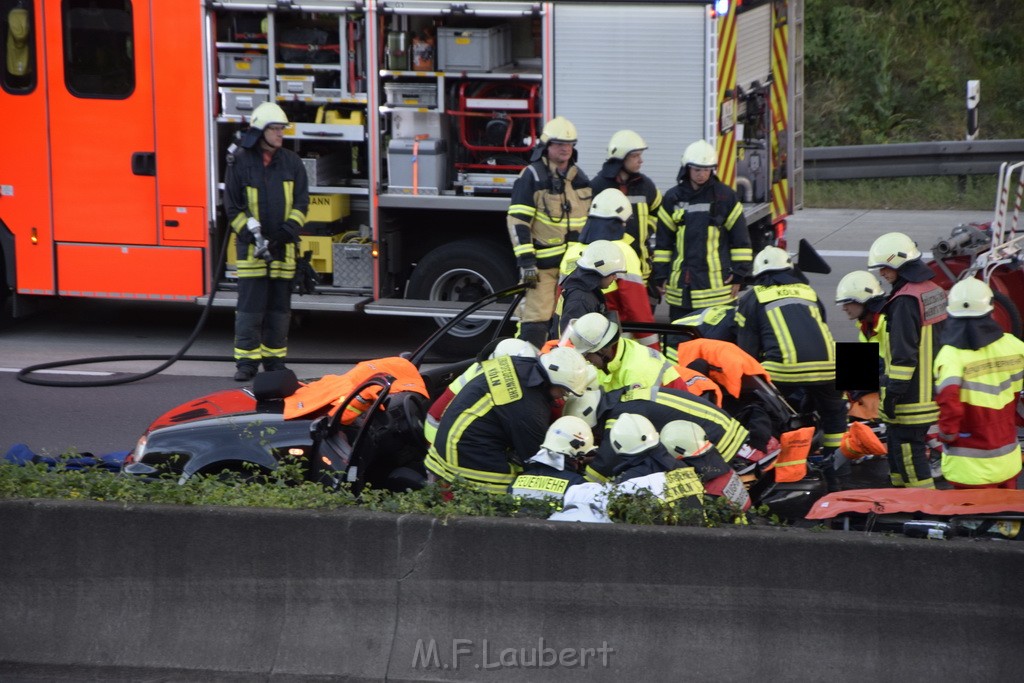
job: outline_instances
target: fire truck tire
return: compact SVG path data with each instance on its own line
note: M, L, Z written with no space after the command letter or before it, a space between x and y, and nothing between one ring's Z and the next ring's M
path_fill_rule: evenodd
M485 295L512 286L516 282L511 250L489 241L468 239L452 242L428 252L419 262L410 277L407 298L447 301L473 302ZM484 321L467 321L452 330L437 348L445 355L459 356L475 355L494 333L498 322ZM439 327L447 321L443 318L436 318L435 322Z
M1011 299L1006 295L1001 292L993 291L993 303L994 309L992 313L994 318L1004 330L1010 332L1020 339L1024 339L1024 325L1019 311Z

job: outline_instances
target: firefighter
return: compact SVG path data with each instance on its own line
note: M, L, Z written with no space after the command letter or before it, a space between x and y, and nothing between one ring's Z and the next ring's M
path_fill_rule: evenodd
M632 214L626 222L624 239L637 256L641 267L641 276L645 285L650 278L652 253L659 215L664 211L662 207L662 196L652 179L640 172L643 162L643 153L648 147L640 135L632 130L619 130L609 139L606 160L591 184L595 198L610 187L617 189L625 195L633 208Z
M678 362L678 345L693 338L717 340L735 343L736 339L735 312L737 308L733 305L718 305L695 311L681 318L672 320L672 324L690 328L690 336L675 334L666 335L663 354L672 362Z
M885 293L876 277L868 271L859 270L850 272L841 279L837 287L836 300L850 319L856 323L859 341L879 343L884 332L884 317L881 312L886 300ZM849 417L860 419L873 420L878 418L878 407L880 400L879 392L851 391L848 396L850 402ZM879 357L879 376L883 372L884 368Z
M557 500L560 505L568 486L587 482L579 472L579 466L584 458L594 449L594 441L591 429L581 418L569 416L563 416L554 421L548 429L539 451L525 462L522 472L508 488L512 495L524 498L548 498Z
M495 493L505 493L522 469L522 464L539 450L549 425L553 406L568 393L583 394L589 379L586 360L573 349L559 347L538 358L503 356L481 362L481 373L469 380L454 397L441 416L434 441L428 449L425 466L434 477L448 481L461 477L469 484L482 490Z
M936 345L946 316L946 293L933 281L934 273L922 262L921 253L912 239L903 233L891 232L878 237L870 247L867 265L891 285L892 289L881 311L885 318L885 333L882 338L881 349L884 365L884 384L881 388L882 416L887 426L887 445L892 485L898 487L935 488L926 450L927 428L938 420L938 407L935 402L932 370Z
M667 298L671 321L683 317L694 310L735 302L742 282L750 272L752 252L750 237L742 207L734 191L718 179L714 172L717 165L717 153L706 140L699 140L686 147L676 185L666 192L663 212L657 229L652 281L660 294Z
M575 263L575 267L561 283L561 291L556 308L557 327L550 336L557 338L563 334L570 321L591 312L605 313L608 309L603 291L611 286L620 274L625 273L626 269L624 252L617 243L606 240L599 240L585 246Z
M1004 333L992 317L992 289L981 280L970 278L956 283L949 291L947 309L949 317L942 335L942 345L934 361L934 378L939 415L939 438L944 444L941 461L943 476L955 488L1017 488L1016 481L1021 469L1021 452L1017 438L1016 412L1024 377L1024 343L1013 334Z
M576 164L577 129L569 120L559 116L546 123L531 157L531 163L522 171L514 184L507 219L509 233L522 281L528 287L518 313L520 320L519 337L541 348L546 340L555 308L559 267L568 242L576 241L585 223L591 200L589 178Z
M601 313L593 312L572 321L567 331L568 341L593 365L598 369L598 380L602 389L607 391L635 385L642 387L666 386L686 390L686 384L679 372L659 351L645 346L638 341L621 336L619 324Z
M745 426L710 401L680 390L663 387L622 389L606 393L589 390L579 397L568 397L562 414L580 417L595 430L595 437L599 444L595 457L587 466L585 474L590 481L607 482L612 478L617 459L608 439L610 430L620 416L626 413L642 415L659 429L674 421L683 420L693 422L700 426L712 441L720 455L727 461L733 458L748 439L749 433Z
M745 512L751 508L751 499L739 476L725 461L700 425L694 422L685 420L674 420L659 429L659 438L668 454L694 470L701 482L706 493L713 496L726 498L737 512Z
M788 254L778 247L768 246L758 253L753 263L754 287L739 302L736 317L738 346L761 363L787 401L799 406L800 402L818 412L822 422L824 471L830 490L841 490L849 476L849 463L838 451L842 437L846 430L846 402L835 386L835 344L826 322L825 309L803 274L795 268Z
M876 277L868 271L858 270L846 274L840 281L837 287L835 302L840 305L850 320L857 323L859 341L879 341L878 337L884 328L884 318L880 312L886 301L885 293Z
M304 165L296 153L283 147L284 131L289 119L276 103L264 102L253 111L249 129L243 135L236 150L229 152L224 194L226 218L236 238L238 301L235 319L234 357L236 364L235 381L249 381L257 374L261 361L265 370L284 369L287 352L287 342L291 311L290 303L300 231L305 223L309 201L307 176ZM264 239L267 247L266 255L257 252Z

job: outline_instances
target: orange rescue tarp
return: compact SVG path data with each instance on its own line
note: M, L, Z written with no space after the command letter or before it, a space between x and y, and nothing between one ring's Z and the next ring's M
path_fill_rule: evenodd
M285 398L284 419L293 419L313 413L328 405L338 405L360 384L378 373L386 373L396 378L392 386L391 392L413 391L429 398L423 379L414 365L406 359L399 357L384 358L364 361L354 366L352 370L342 375L326 375L320 379L300 387L293 395ZM362 392L359 403L363 405L350 417L354 419L379 393L380 387L374 386ZM352 420L343 420L346 424Z
M1024 513L1024 490L995 489L948 490L918 489L914 488L900 489L885 488L881 489L862 489L830 493L818 500L807 515L807 519L826 519L849 513L869 514L921 513L936 516L989 515L1004 513Z
M733 343L720 340L706 339L696 339L678 344L678 365L683 368L698 359L705 359L712 368L708 368L708 376L724 388L731 396L739 398L743 376L748 375L755 376L760 375L770 382L770 376L760 363Z

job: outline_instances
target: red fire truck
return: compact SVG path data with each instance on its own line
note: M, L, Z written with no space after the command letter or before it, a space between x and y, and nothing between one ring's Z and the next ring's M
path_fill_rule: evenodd
M0 109L9 125L0 160L0 288L7 315L22 315L41 297L79 297L204 302L212 290L215 305L234 305L234 264L220 261L228 235L220 202L226 150L257 104L275 100L291 117L286 144L303 156L311 183L311 208L304 245L320 278L316 293L294 299L294 307L442 318L468 301L516 282L505 222L509 192L545 120L562 114L580 130L579 164L590 175L600 169L611 133L626 127L641 133L648 145L644 169L665 192L674 182L683 149L697 138L712 140L720 154L719 176L739 190L756 247L782 239L786 216L802 202L802 0L733 0L672 2L339 0L0 0ZM488 308L455 333L470 342L502 313Z

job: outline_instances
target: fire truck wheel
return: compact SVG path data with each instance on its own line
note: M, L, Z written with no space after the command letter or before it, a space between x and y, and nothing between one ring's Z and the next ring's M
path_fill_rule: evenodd
M516 282L511 250L502 249L500 245L486 240L461 240L433 249L419 261L409 281L407 298L473 303L485 295L511 286ZM460 356L475 355L490 338L498 322L489 321L466 321L450 332L438 349L445 355ZM446 318L434 318L439 327L446 322Z
M1001 292L993 291L993 303L994 309L992 313L993 317L1005 331L1010 332L1019 338L1024 339L1024 327L1019 310L1010 298Z

